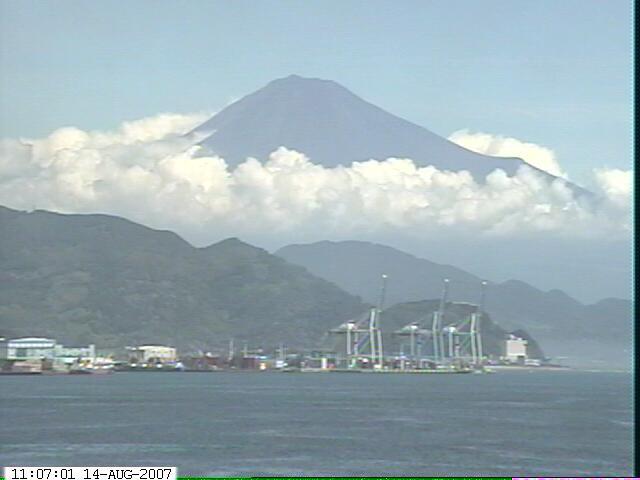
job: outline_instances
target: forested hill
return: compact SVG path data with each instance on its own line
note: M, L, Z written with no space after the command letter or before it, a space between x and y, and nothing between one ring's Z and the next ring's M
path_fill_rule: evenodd
M302 347L313 347L326 330L367 309L360 299L284 260L234 238L203 248L195 248L172 232L154 230L117 217L105 215L66 215L42 211L27 213L0 207L0 337L33 336L50 336L66 342L95 343L101 346L119 346L154 342L169 343L185 349L209 349L226 345L230 338L248 342L249 347L273 347L281 342Z

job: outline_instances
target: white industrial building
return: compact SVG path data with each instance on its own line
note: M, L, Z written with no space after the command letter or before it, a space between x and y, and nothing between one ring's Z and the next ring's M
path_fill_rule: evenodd
M87 346L65 346L57 344L54 349L55 355L55 362L61 365L69 366L80 363L92 364L96 358L95 345L91 344Z
M525 364L527 358L527 341L521 338L517 337L513 335L509 335L505 342L505 360L511 363Z
M32 360L53 359L55 356L56 344L56 340L47 338L35 337L27 337L25 338L12 339L0 341L0 359L7 360L21 361Z
M172 363L177 361L177 353L176 348L172 347L157 345L141 345L143 346L127 347L131 360L141 364L154 362L159 363Z
M34 371L44 368L44 362L49 363L47 369L60 370L64 371L81 364L92 364L96 358L95 345L81 346L63 346L54 339L39 337L27 337L7 340L0 337L0 361L3 361L4 367L9 364L13 370Z

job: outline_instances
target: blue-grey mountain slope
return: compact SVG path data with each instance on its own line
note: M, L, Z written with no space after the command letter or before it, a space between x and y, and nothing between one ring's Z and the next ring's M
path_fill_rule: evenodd
M303 268L232 237L204 248L195 248L172 232L154 230L121 218L105 215L66 215L43 211L21 212L0 206L0 337L33 336L50 336L64 342L95 343L103 347L120 347L131 344L156 342L173 344L184 350L226 348L229 338L247 342L253 347L272 348L283 343L293 349L325 346L336 338L327 334L328 330L347 320L367 314L370 307L333 284L315 276ZM489 329L486 352L497 355L506 331L486 316L484 320ZM401 322L410 311L427 312L432 303L390 309L389 317ZM453 321L465 311L451 312L447 320Z
M383 160L390 157L411 158L420 166L432 165L440 169L453 171L468 170L479 180L498 167L511 175L525 162L518 158L504 158L481 155L461 147L420 126L393 115L360 98L336 82L292 75L285 78L274 80L263 88L230 105L194 130L202 134L210 134L200 143L211 152L224 157L232 167L252 156L264 161L271 152L282 146L305 153L315 163L330 167L371 159Z
M623 299L605 299L591 305L584 305L560 290L542 291L522 281L511 280L501 283L489 282L486 291L486 311L495 322L508 329L523 328L538 340L546 353L555 357L565 356L574 364L597 366L607 365L628 366L630 361L630 341L632 321L631 302ZM324 241L305 245L290 245L275 252L290 263L301 265L314 274L371 303L376 302L379 296L380 276L384 273L389 276L387 291L388 304L440 298L444 278L451 279L450 300L480 303L480 278L459 268L432 262L383 245L355 241L333 242Z

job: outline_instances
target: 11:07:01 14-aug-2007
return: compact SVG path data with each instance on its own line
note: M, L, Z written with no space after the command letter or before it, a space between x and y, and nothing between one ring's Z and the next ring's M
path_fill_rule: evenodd
M176 467L8 467L4 472L6 480L176 480Z

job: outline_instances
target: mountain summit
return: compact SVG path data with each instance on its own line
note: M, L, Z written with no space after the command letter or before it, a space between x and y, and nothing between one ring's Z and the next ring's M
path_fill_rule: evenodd
M213 153L224 157L232 167L252 156L264 161L271 152L282 146L304 153L315 163L330 167L372 159L383 160L390 157L411 158L420 166L432 165L440 169L455 171L468 170L479 180L495 169L501 168L511 175L524 163L521 159L485 156L465 149L422 127L393 115L362 99L334 81L292 75L271 82L261 89L230 105L193 131L209 135L200 143Z

